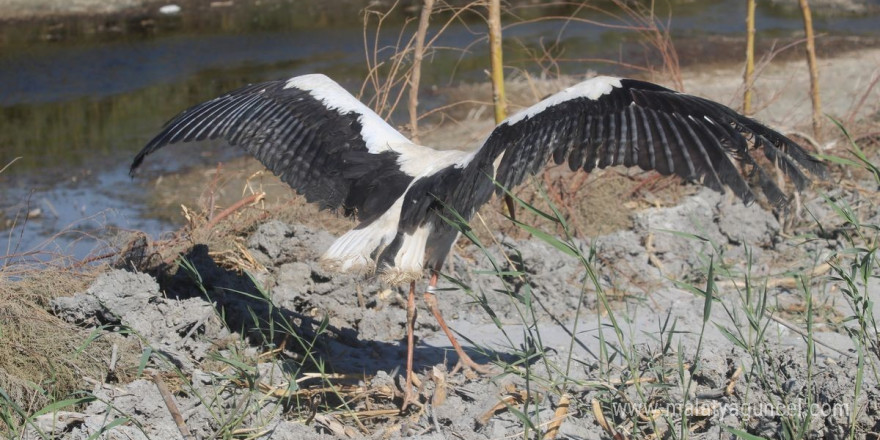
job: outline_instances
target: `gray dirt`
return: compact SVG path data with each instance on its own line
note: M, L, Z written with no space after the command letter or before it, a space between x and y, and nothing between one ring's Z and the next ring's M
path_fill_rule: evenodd
M734 322L724 307L736 308L740 297L733 286L719 281L719 302L713 306L709 323L703 331L704 300L681 283L704 288L709 259L728 272L744 271L750 254L752 276L777 275L791 268L804 270L840 244L833 239L806 242L783 234L777 220L758 206L748 207L705 189L674 207L649 209L635 215L635 229L574 242L588 256L593 250L599 283L613 301L612 311L622 330L620 341L611 329L592 283L584 281L585 270L577 260L536 239L515 241L501 237L484 253L473 244L452 255L448 274L459 282L441 281L440 306L451 327L467 338L477 360L499 359L514 362L517 351L534 345L538 333L550 364L566 365L571 355L570 377L581 381L599 378L600 330L607 345L634 347L637 365L675 364L677 350L684 359L693 359L701 332L700 369L692 374L692 388L668 393L691 402L726 385L737 366L750 367L752 361L718 329L744 325ZM317 259L335 237L300 225L271 221L260 226L247 240L247 251L266 269L249 276L218 266L204 246L195 246L185 257L197 271L202 288L192 280L197 276L181 268L164 278L117 269L102 275L86 292L54 302L55 313L82 326L120 326L139 336L153 351L148 367L165 375L181 374L193 387L174 395L188 426L198 438L215 435L221 427L215 411L259 404L240 425L265 427L264 438L321 438L324 434L363 436L358 431L323 416L306 423L301 419L288 420L280 401L271 398L258 401L222 374L204 369L213 352L231 355L223 342L247 337L251 357L277 337L254 329L253 319L291 322L300 337L319 340L317 356L337 373L355 373L374 386L394 387L404 366L404 292L362 275L338 274L324 269ZM752 376L738 382L734 394L702 399L716 410L701 422L700 436L715 438L723 435L722 426L745 426L753 434L774 438L783 430L780 416L742 417L744 395L749 405L769 404L783 398L804 405L808 394L822 409L852 403L855 370L851 339L840 331L819 331L815 338L839 350L818 346L812 380L807 380L804 337L775 322L768 323L772 341L761 355L782 375L779 390ZM412 436L481 439L517 435L523 425L511 412L501 412L483 425L478 419L512 387L525 388L522 379L509 375L491 379L444 373L454 365L455 353L423 304L418 305L416 368L421 374L434 371L444 374L452 390L444 404L430 407L417 419L387 431L379 424L372 431L392 438ZM107 438L174 438L179 433L152 381L142 379L129 383L94 385L99 399L84 410L84 421L70 430L70 438L86 438L123 413L138 421L114 428ZM592 399L608 395L599 388L577 385L570 389L576 409L560 428L566 438L592 438L605 435L588 408ZM254 379L270 387L302 363L296 348L288 347L288 360L259 363ZM866 430L877 426L880 416L874 399L880 392L873 376L867 375L858 403L863 409L857 423ZM844 438L849 414L830 413L812 418L809 428L815 437ZM559 395L546 392L532 414L549 421ZM525 279L508 278L506 284L490 274L493 259L501 270L522 269ZM802 293L793 288L770 289L771 301L781 303ZM675 321L672 351L662 352L661 329ZM814 285L815 294L830 302L836 294L827 282ZM831 224L834 215L813 199L805 204ZM531 366L538 375L546 371L541 360ZM216 396L211 406L195 396ZM327 332L317 336L323 318L327 319ZM425 395L429 398L434 382L426 381ZM525 297L533 301L532 313L524 304ZM494 318L479 304L482 297ZM576 324L577 338L572 345L571 333ZM610 364L625 366L620 358ZM622 377L625 368L611 377Z

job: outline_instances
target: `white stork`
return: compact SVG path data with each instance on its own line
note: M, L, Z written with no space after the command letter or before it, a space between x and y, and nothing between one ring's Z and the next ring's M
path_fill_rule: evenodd
M720 104L643 81L600 76L565 89L520 112L499 124L475 151L439 150L413 143L331 79L319 73L246 86L186 110L167 123L162 131L136 156L130 168L133 173L145 156L168 144L219 138L246 150L309 201L356 218L360 224L337 239L321 258L341 271L376 269L391 284L410 283L407 312L408 354L404 409L411 401L415 281L428 269L432 274L425 299L465 366L484 372L485 367L473 362L460 346L441 317L433 294L441 267L459 233L441 218L443 209L454 209L467 220L499 190L493 180L510 189L538 172L552 159L557 165L567 161L571 169L589 171L614 165L633 166L698 182L721 192L727 187L746 203L754 201L753 185L777 208L790 200L752 155L759 152L777 166L799 191L809 185L808 173L824 176L825 166L794 142L779 133Z

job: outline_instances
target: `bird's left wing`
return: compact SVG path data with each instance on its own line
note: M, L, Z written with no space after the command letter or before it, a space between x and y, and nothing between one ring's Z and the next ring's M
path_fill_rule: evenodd
M367 222L382 214L406 188L413 176L405 172L400 162L407 162L407 153L393 147L397 145L410 145L409 140L330 78L318 73L256 84L238 89L184 111L168 122L160 133L148 143L132 162L131 171L135 170L147 155L168 144L219 138L246 150L308 200L331 210L342 206L347 213L356 213L360 221Z
M602 168L614 165L635 166L700 182L720 192L726 186L747 203L755 199L750 187L753 181L775 207L784 204L788 198L752 155L759 150L790 179L799 191L810 183L807 173L824 176L824 165L787 137L716 102L671 90L648 82L607 77L596 77L553 95L502 122L489 136L474 158L483 169L495 169L495 178L503 186L509 188L521 183L525 177L539 172L552 157L558 165L568 160L571 170Z

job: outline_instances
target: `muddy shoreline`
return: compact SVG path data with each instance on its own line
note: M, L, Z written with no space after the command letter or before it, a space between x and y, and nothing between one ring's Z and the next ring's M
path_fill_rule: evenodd
M29 21L35 23L49 21L102 19L121 20L136 18L156 18L163 15L194 14L223 9L234 10L255 7L270 7L275 4L290 3L290 0L247 0L225 1L203 0L9 0L0 4L0 22L8 22L19 23ZM332 0L320 2L316 1L300 2L309 8L319 7L327 11L354 8L361 8L366 5L356 0ZM163 6L170 7L162 10Z
M426 409L395 415L404 345L403 290L384 286L370 277L328 272L317 259L335 237L323 230L272 220L258 226L233 256L206 245L196 245L184 254L187 263L163 275L116 269L104 273L84 292L52 301L53 313L78 326L121 326L136 334L155 352L149 365L170 381L183 381L174 398L185 411L185 423L198 438L217 436L218 414L233 411L238 402L263 401L243 414L242 426L264 430L263 438L370 438L384 432L387 438L441 438L488 439L515 436L523 427L515 414L491 409L508 394L532 389L535 408L526 414L538 421L550 420L561 396L542 386L530 385L512 365L524 362L522 350L531 345L544 354L531 361L532 381L552 380L552 372L573 361L565 377L574 384L625 380L634 369L674 392L656 394L652 402L633 403L671 411L689 401L704 414L691 420L700 435L717 439L728 425L768 438L777 437L788 421L772 408L781 403L810 407L810 401L829 411L808 416L808 433L823 438L845 438L852 408L871 407L880 386L871 374L863 380L861 397L851 400L856 358L852 340L831 326L819 325L814 336L817 364L813 373L803 359L804 335L775 325L760 357L747 360L723 333L743 324L722 311L744 300L735 287L743 272L757 279L783 279L789 271L815 271L813 262L840 246L834 239L805 242L783 233L778 221L758 205L748 207L705 189L670 207L647 209L635 215L635 227L575 243L585 251L594 246L599 286L584 285L581 263L538 239L518 240L499 235L486 253L472 245L460 246L450 260L448 275L457 281L440 283L440 307L452 327L467 338L468 349L476 359L507 366L509 373L492 379L450 372L456 356L421 302L417 327L416 369L425 385L419 390ZM178 432L152 382L144 379L96 386L93 391L101 400L82 409L79 423L68 426L65 438L83 439L100 430L106 420L134 413L137 423L114 427L115 433L136 438L170 438ZM560 429L563 438L593 438L608 435L589 408L591 400L610 398L603 386L579 385L567 391L573 407ZM306 396L310 390L334 385L350 400L347 409L328 410L311 422L304 404L260 396L274 389L290 389L291 379L309 377L321 364L326 378L303 379L290 395ZM705 300L682 286L704 286L709 255L721 251L725 263L709 327L701 327ZM305 352L301 344L287 342L271 361L259 355L273 344L271 326L290 322L299 339L318 342ZM797 288L787 283L768 292L784 319L797 319ZM700 367L688 379L676 377L669 365L695 354L701 340ZM611 346L642 360L634 367L619 359L605 372L600 353ZM804 201L822 224L836 225L835 214L813 196ZM856 431L869 433L880 421L880 412L870 408L858 417ZM782 388L775 389L758 370L735 371L754 362L777 371ZM360 433L344 417L345 411L365 414L382 410L383 416L366 420ZM526 282L494 275L490 258L502 262L501 271L523 271ZM840 294L816 278L816 300L827 303ZM254 363L230 376L210 361L225 357L231 364ZM643 435L677 428L654 422L635 427ZM613 298L613 308L601 314L598 287ZM657 232L666 230L700 231L701 240ZM608 416L618 424L632 416L606 405ZM674 320L674 349L664 348L663 337ZM641 402L636 388L616 386L630 400ZM250 276L236 270L236 261L253 261ZM809 234L814 226L800 222L790 234ZM614 338L609 313L617 316L622 333ZM680 380L691 380L691 390L679 394ZM235 377L252 373L251 388ZM338 405L334 397L324 395L324 404ZM876 282L869 289L870 296L880 295ZM843 302L832 313L848 313ZM857 204L852 194L835 194ZM606 326L608 343L598 336ZM877 212L865 223L880 222ZM572 328L581 329L572 343ZM730 386L730 394L716 391ZM203 396L219 396L208 403Z

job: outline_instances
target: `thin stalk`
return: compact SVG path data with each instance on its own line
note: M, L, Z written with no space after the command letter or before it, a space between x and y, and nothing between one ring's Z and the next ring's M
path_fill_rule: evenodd
M424 0L424 4L420 15L418 28L416 37L411 78L410 79L410 91L409 95L408 106L411 128L411 139L417 143L419 142L418 121L418 115L417 111L418 103L418 96L421 72L421 66L425 49L425 42L430 16L433 10L434 0Z
M504 84L503 59L502 38L500 11L501 11L500 0L488 0L489 6L488 22L491 65L491 80L493 92L493 100L495 123L500 124L507 116L507 105ZM504 205L510 218L515 218L515 211L513 202L510 195L504 195Z
M822 115L819 88L818 69L815 51L815 40L813 28L811 11L807 0L798 0L803 14L804 25L806 37L806 48L807 58L810 74L810 92L812 104L812 116L813 132L814 136L818 138L820 134Z
M755 54L755 0L747 0L746 35L746 63L744 75L744 79L745 89L743 99L743 113L748 116L752 114L752 109L751 102L754 77L755 64L754 60Z
M493 99L495 119L496 125L507 117L507 106L504 85L501 22L500 13L501 9L500 0L489 0L489 14L488 19L491 67L491 76L493 91Z

